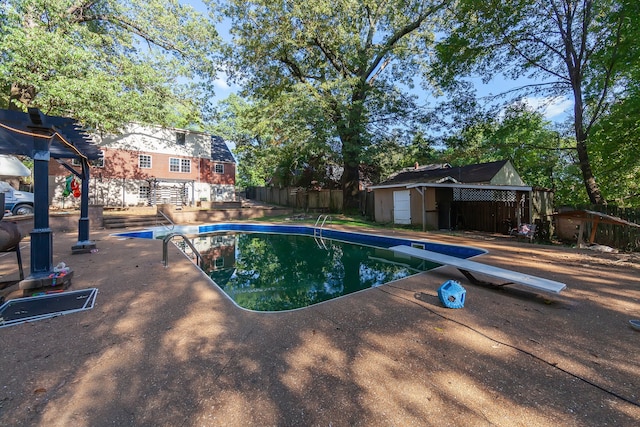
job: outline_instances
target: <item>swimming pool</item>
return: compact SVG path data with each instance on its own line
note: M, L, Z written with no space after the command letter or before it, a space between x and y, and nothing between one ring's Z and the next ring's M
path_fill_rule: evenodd
M377 286L434 268L439 265L419 259L395 253L387 248L397 245L407 245L462 258L468 258L486 252L476 248L363 233L358 233L325 228L320 231L313 227L294 225L270 225L239 223L222 223L196 226L177 226L170 230L164 227L113 234L117 237L159 239L172 232L187 235L202 256L202 268L217 286L240 307L260 312L291 310L305 307L365 289ZM175 243L185 251L189 250L181 240L175 239Z

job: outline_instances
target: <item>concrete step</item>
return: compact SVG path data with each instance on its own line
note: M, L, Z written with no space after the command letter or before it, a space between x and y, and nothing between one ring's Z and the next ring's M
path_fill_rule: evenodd
M105 215L103 219L104 226L106 229L127 228L137 228L154 227L166 223L166 219L159 214L154 215L119 215L115 216L111 215Z

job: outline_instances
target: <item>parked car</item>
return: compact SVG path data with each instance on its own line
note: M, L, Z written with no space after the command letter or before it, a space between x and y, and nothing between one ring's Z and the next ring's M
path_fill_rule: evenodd
M20 191L15 189L8 183L4 181L0 181L0 192L4 193L5 198L4 205L4 211L7 211L14 215L32 214L34 210L34 195L30 192Z

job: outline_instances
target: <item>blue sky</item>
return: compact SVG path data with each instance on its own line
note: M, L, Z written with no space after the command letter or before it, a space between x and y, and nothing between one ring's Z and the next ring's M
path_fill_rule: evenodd
M572 116L572 110L573 104L571 100L563 97L556 98L528 97L524 101L534 109L539 110L548 120L558 123L565 121L567 118ZM482 83L480 78L474 79L473 81L479 97L484 97L499 94L533 82L531 80L521 79L517 81L497 77L486 84ZM214 83L216 90L216 102L225 99L230 95L237 92L239 88L228 83L224 75L221 73ZM184 4L189 4L199 11L206 14L207 10L201 0L183 0ZM223 38L228 39L229 25L228 21L224 21L218 25L218 32ZM425 92L419 89L417 85L415 90L420 92L419 95L424 99L429 99L433 104L433 99Z

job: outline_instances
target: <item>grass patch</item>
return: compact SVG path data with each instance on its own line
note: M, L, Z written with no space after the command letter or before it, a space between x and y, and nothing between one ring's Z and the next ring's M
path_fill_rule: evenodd
M422 225L400 225L389 223L378 223L358 215L353 216L342 214L328 214L330 218L326 221L325 226L331 224L336 225L393 230L394 229L403 230L422 231ZM271 216L253 219L250 221L280 223L296 223L314 226L316 222L319 214L295 214L293 215L285 215Z

